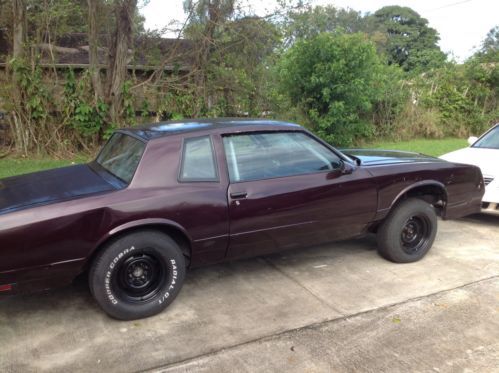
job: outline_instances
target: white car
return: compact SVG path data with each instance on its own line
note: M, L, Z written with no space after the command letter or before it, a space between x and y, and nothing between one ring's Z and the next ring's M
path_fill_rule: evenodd
M470 164L480 167L483 175L485 187L485 193L482 200L482 212L499 215L499 122L479 138L471 137L468 139L469 147L448 153L441 156L442 159L452 162Z

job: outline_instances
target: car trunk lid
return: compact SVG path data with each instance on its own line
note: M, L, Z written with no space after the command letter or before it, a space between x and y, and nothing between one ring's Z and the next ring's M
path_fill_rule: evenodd
M0 180L0 214L6 213L45 204L53 203L118 189L119 187L106 180L96 171L90 165L84 164L37 172L28 174L11 177Z

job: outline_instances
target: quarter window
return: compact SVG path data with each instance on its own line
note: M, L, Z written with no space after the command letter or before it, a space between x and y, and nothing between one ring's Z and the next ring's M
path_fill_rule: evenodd
M145 148L145 144L141 141L131 136L121 133L114 133L97 157L96 162L110 173L129 185L137 168Z
M217 181L218 179L213 149L210 137L206 136L207 137L189 138L184 140L184 144L180 177L180 181Z
M268 133L256 133L226 136L223 140L231 182L249 181L329 171L341 167L341 160L334 153L305 133L297 132L280 132Z

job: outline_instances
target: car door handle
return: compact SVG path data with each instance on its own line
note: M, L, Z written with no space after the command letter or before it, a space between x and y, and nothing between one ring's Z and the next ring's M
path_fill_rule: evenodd
M232 192L234 193L230 193L230 197L233 199L243 199L247 197L247 192Z

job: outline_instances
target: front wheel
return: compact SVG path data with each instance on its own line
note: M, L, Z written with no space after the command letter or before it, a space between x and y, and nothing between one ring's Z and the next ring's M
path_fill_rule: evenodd
M90 270L89 277L89 286L94 297L103 310L113 318L124 320L132 320L152 316L162 311L172 302L179 292L184 280L186 269L184 257L176 242L161 232L146 230L126 235L116 240L103 249L96 258Z
M392 211L381 225L377 233L378 249L379 254L389 260L394 262L403 263L415 262L423 258L431 248L435 239L437 230L437 218L434 207L422 200L415 198L405 200L401 203Z

